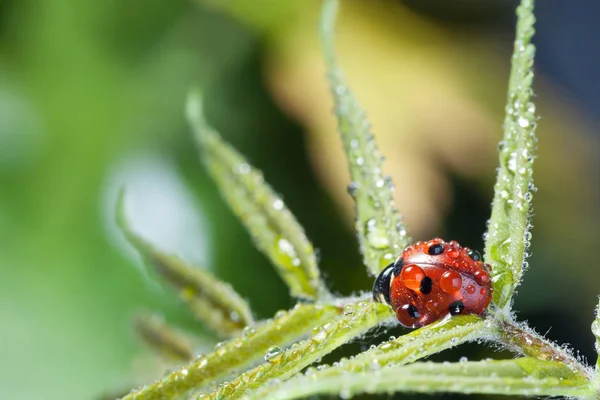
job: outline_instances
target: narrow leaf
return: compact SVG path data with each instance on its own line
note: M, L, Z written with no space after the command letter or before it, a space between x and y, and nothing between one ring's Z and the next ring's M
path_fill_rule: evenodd
M316 376L334 375L346 371L359 371L382 367L392 364L397 365L410 363L463 343L493 337L493 329L488 322L475 315L465 315L443 320L411 332L405 335L387 341L372 349L363 352L357 355L352 359L333 367L320 366Z
M596 309L596 317L592 324L592 332L594 335L596 339L595 345L596 351L599 356L597 360L596 367L596 372L600 371L600 304L599 304Z
M246 328L243 332L242 336L223 343L218 344L213 352L196 358L193 362L169 374L155 383L136 389L126 396L123 400L143 400L171 398L181 395L193 389L198 389L221 378L228 376L232 371L246 367L265 356L272 346L283 346L307 334L313 326L321 324L340 314L341 310L337 306L308 304L299 304L289 312L280 312L271 320L266 323L255 328Z
M198 94L190 94L187 106L187 116L193 128L203 161L211 175L219 187L223 196L233 211L240 219L250 233L258 248L271 259L282 279L287 283L293 297L314 298L326 292L320 279L315 252L303 229L292 214L285 206L282 200L264 180L262 173L254 168L232 147L224 141L206 122L203 115L201 100Z
M316 368L309 368L306 373L311 375L311 380L321 380L327 377L338 376L350 372L355 372L376 370L392 365L398 366L410 363L447 349L469 341L491 338L493 329L488 322L475 315L467 315L459 316L435 323L411 332L398 338L393 338L376 347L361 353L350 359L343 359L331 366L320 365ZM258 390L256 397L260 397L272 391L277 386L267 386Z
M389 306L368 301L349 305L344 308L344 314L333 320L322 325L316 325L308 339L292 346L273 359L269 359L264 363L232 380L223 384L215 391L199 396L197 400L217 400L224 399L233 400L245 395L251 390L261 387L273 379L286 380L307 366L344 344L372 328L391 316Z
M356 217L356 232L365 264L371 273L376 275L386 266L393 261L402 250L410 243L400 215L394 207L393 200L393 186L390 178L382 173L383 158L377 147L364 112L345 82L342 72L337 66L334 55L334 32L335 18L338 6L338 0L326 0L323 10L321 25L325 56L328 70L327 74L335 104L335 111L338 121L339 129L348 159L352 182L349 187L349 191L355 201Z
M141 314L135 317L134 328L141 340L168 361L184 362L192 360L194 356L193 346L189 339L173 328L168 325L162 318L156 315L145 314Z
M131 229L126 219L124 207L124 191L119 198L117 206L117 223L128 240L138 251L157 274L170 286L177 291L180 299L191 309L195 316L216 332L225 337L231 336L236 334L247 325L253 325L253 318L248 304L230 285L215 278L206 270L194 267L174 256L166 254L156 249L148 242Z
M345 399L364 393L374 394L404 392L433 393L469 393L537 396L588 396L593 393L584 377L575 374L567 367L561 363L542 361L531 358L523 358L514 360L466 362L440 364L431 362L417 363L406 366L395 366L367 371L341 373L337 375L320 378L313 374L298 377L279 384L266 396L259 394L248 396L248 399L288 400L326 394L337 395Z
M532 196L535 189L533 183L533 161L535 157L537 139L535 135L536 120L532 86L534 76L533 67L535 48L531 41L534 31L535 18L533 12L534 0L523 0L517 10L518 17L509 83L503 139L499 147L499 165L491 216L489 223L485 251L485 259L492 267L492 276L494 283L494 301L500 307L504 307L509 301L516 286L520 281L526 262L526 253L531 238L529 218Z

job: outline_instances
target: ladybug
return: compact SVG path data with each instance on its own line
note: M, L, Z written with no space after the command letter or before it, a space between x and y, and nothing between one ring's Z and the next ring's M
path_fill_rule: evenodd
M391 305L401 325L413 328L425 326L449 315L468 314L482 314L491 302L493 290L490 279L491 267L482 262L479 252L460 246L456 241L444 242L440 237L426 242L418 242L406 248L397 260L385 268L376 279L373 288L373 300Z

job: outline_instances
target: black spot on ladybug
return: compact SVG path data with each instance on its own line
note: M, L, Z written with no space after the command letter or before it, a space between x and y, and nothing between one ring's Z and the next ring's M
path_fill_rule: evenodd
M439 255L443 253L444 249L444 245L442 244L437 244L430 246L428 249L428 254L431 255Z
M461 300L457 300L450 305L448 310L451 315L456 315L461 313L464 309L464 305L462 301Z
M480 261L481 259L481 254L476 250L474 250L472 249L468 251L468 255L475 261Z
M379 302L383 303L390 304L390 286L392 274L396 267L395 263L392 263L385 268L379 275L376 279L373 286L373 300Z
M413 304L409 304L403 307L404 308L405 308L409 316L414 319L419 318L420 314L416 306L412 305Z
M422 279L420 285L420 289L421 293L425 294L429 294L431 292L433 284L433 282L431 278L426 276L426 277Z
M399 258L399 259L395 261L393 270L392 272L395 277L399 276L404 265L404 261L403 258Z

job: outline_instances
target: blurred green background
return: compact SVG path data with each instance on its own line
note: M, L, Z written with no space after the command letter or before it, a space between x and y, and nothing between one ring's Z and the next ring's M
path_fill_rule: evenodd
M156 377L160 366L135 339L129 324L139 310L153 310L202 337L206 349L216 341L171 296L148 278L138 259L113 226L113 206L118 188L128 187L128 207L134 227L162 248L178 253L233 284L249 301L259 318L293 304L284 286L224 204L198 162L182 110L188 87L198 85L204 89L210 121L264 173L268 181L280 192L320 251L323 273L335 293L347 294L371 288L372 280L361 265L351 226L351 207L344 190L348 179L325 85L316 25L319 4L318 0L142 1L89 1L59 0L52 2L0 1L0 397L17 399L88 399ZM343 2L338 41L340 62L373 122L376 137L388 159L387 172L394 176L399 205L416 240L442 236L480 249L491 197L512 37L514 1L460 1L450 8L445 1L350 0ZM599 62L598 52L564 53L564 49L582 48L586 41L571 43L590 29L584 14L561 17L561 2L549 1L540 6L538 96L540 151L536 172L537 185L531 266L515 302L520 316L554 339L569 342L593 360L593 341L589 329L600 288L600 273L595 256L598 239L598 128L591 116L600 109L594 78L585 73ZM581 18L582 24L570 24L560 40L549 21L564 22L564 18ZM442 357L489 357L490 352L468 347ZM354 344L354 352L370 345L371 336Z

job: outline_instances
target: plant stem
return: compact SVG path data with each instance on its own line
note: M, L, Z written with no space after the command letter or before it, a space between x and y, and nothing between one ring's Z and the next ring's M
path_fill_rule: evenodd
M545 361L555 361L562 362L575 372L590 380L595 376L592 369L584 364L574 356L567 349L556 344L540 335L524 324L518 323L509 319L505 319L498 322L499 342L507 346L510 350Z

